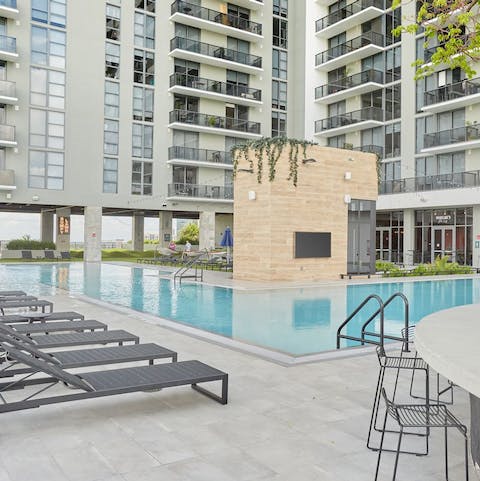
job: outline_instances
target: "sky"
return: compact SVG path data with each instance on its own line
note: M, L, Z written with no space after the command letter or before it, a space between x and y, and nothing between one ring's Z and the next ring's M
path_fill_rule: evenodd
M25 235L29 235L33 239L40 239L40 214L8 213L0 213L0 240L7 240L19 238ZM102 241L122 240L126 241L131 240L132 221L130 217L108 217L104 216L102 226ZM71 218L71 242L84 242L83 221L83 216L73 215ZM158 234L158 219L149 218L145 218L145 234Z

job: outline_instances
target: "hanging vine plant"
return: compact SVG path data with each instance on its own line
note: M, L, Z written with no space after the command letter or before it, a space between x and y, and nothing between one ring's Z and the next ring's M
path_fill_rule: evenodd
M314 142L283 137L277 137L273 138L263 138L256 140L251 140L239 145L235 145L231 150L233 161L233 178L237 174L239 162L244 159L249 163L249 171L256 173L258 183L262 182L264 167L264 160L266 159L268 163L268 178L270 182L274 180L276 175L276 165L285 147L289 145L289 174L287 180L291 180L294 186L297 186L298 176L298 171L299 153L301 153L302 162L306 162L306 152L307 146L316 145ZM250 155L250 151L253 151L253 159Z

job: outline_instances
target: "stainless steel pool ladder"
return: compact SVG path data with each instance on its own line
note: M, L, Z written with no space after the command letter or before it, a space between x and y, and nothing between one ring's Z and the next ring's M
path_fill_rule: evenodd
M209 254L208 250L204 248L204 250L195 256L191 258L188 262L177 270L173 275L174 285L176 285L177 279L180 285L182 280L187 278L202 282L203 280L203 276L204 266L199 264L199 260L204 256ZM193 270L193 274L188 274L189 270Z

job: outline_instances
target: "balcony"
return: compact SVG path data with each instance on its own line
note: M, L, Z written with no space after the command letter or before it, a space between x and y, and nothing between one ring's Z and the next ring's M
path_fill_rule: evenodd
M5 190L9 191L14 190L16 189L15 178L15 174L14 170L7 169L5 170L0 170L0 190Z
M17 145L15 134L15 127L10 125L0 124L0 146L5 147L16 147Z
M169 128L223 135L229 135L244 138L260 138L260 123L228 117L223 117L178 109L170 112L170 121Z
M15 104L19 101L16 95L16 83L14 82L4 80L0 80L0 104Z
M214 80L202 78L186 74L175 73L170 76L170 87L169 92L174 93L197 96L225 102L232 102L236 104L255 107L261 105L261 90L247 87L242 85L232 84Z
M408 178L381 182L379 188L379 195L417 192L475 187L480 186L480 171L470 171L429 176L422 177Z
M235 0L235 4L249 9L252 10L257 10L262 9L264 5L263 0Z
M373 19L383 14L384 0L357 0L355 2L332 11L326 16L316 21L316 35L325 38L330 38L356 26Z
M480 148L480 128L475 126L466 126L464 127L455 128L432 133L428 133L424 135L424 148L422 149L422 153L429 153L436 154Z
M431 113L436 113L453 110L475 104L480 102L480 77L472 80L465 80L464 81L446 85L424 93L424 104L423 111Z
M384 72L371 69L350 76L341 78L327 84L320 86L315 89L315 100L320 103L328 104L340 101L350 97L359 95L373 91L382 88L384 83Z
M181 37L174 37L170 43L170 55L174 57L210 65L217 67L231 69L251 74L258 74L262 72L262 58L257 56L234 50Z
M344 149L363 152L367 153L371 153L376 154L381 160L384 156L384 150L382 146L374 145L366 145L355 147L349 148L344 145Z
M383 125L383 109L376 107L368 107L362 109L326 118L326 119L315 121L315 135L326 137L330 137L342 134L376 127Z
M194 27L215 32L221 34L230 36L248 41L255 42L262 39L262 25L239 16L221 12L189 3L181 0L176 0L171 6L171 15L170 20Z
M168 163L173 164L199 166L203 166L212 168L231 169L233 168L232 154L228 152L217 150L201 149L178 146L170 146L168 154Z
M0 17L15 19L19 16L19 11L17 7L17 0L0 0Z
M192 184L178 183L168 184L168 199L182 200L199 199L207 201L224 202L233 202L233 187L205 185Z
M18 59L18 55L16 45L16 38L3 35L0 35L0 60L9 61L15 61Z
M384 35L376 32L370 31L327 50L316 55L315 60L315 65L318 70L325 71L330 71L341 67L353 62L361 60L363 58L374 55L384 50Z

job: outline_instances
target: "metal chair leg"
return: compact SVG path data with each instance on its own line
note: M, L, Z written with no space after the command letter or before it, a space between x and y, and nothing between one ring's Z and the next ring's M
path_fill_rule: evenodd
M383 424L383 428L380 443L378 450L378 454L377 461L375 476L374 481L378 481L378 476L381 458L381 456L383 451L383 447L385 432L388 414L388 410L386 410Z
M401 451L400 448L401 448L401 444L403 433L403 427L400 428L396 454L394 468L393 476L392 481L395 481L397 472L399 456Z

